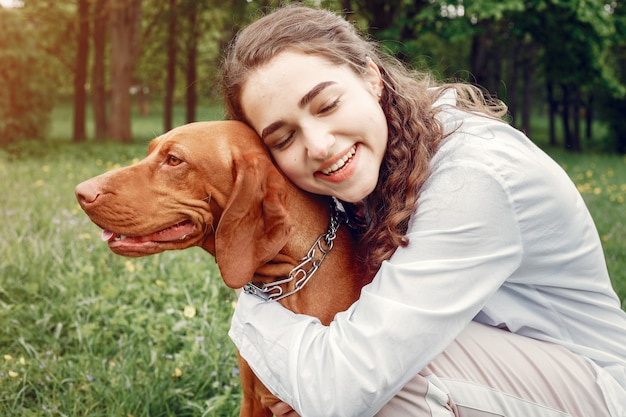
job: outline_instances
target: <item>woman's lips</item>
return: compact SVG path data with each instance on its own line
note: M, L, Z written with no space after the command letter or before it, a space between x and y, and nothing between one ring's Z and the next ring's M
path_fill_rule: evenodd
M356 152L356 145L353 145L350 149L346 154L331 165L325 168L320 170L321 173L327 176L331 176L336 174L342 170L342 169L355 154Z

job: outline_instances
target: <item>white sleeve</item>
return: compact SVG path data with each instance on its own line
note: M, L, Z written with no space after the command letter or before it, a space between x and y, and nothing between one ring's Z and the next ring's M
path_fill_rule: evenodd
M382 265L373 282L363 289L360 299L348 311L339 313L327 328L314 318L293 313L274 302L263 302L248 294L241 296L232 321L230 335L244 357L270 390L304 417L327 416L372 416L452 341L481 309L490 297L521 263L522 242L512 199L504 182L490 169L470 163L458 162L440 166L432 174L420 197L418 212L409 225L409 247L397 249L393 257Z

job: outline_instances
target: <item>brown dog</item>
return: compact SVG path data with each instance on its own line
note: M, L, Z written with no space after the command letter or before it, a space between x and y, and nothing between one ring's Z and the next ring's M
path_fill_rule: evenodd
M193 123L177 128L153 140L145 159L133 165L108 172L79 184L75 191L80 205L94 223L104 229L103 236L112 251L120 255L138 257L169 250L200 246L214 256L226 285L237 290L250 281L270 283L288 276L328 228L331 204L329 199L305 193L284 178L274 165L256 133L239 121ZM358 297L361 287L369 281L359 270L354 243L346 227L339 227L330 251L316 273L302 290L279 301L292 311L318 317L324 324L328 324L337 312L346 310ZM243 359L239 358L243 396L240 416L272 416L269 408L278 401L256 378ZM295 280L281 285L284 294L295 289Z

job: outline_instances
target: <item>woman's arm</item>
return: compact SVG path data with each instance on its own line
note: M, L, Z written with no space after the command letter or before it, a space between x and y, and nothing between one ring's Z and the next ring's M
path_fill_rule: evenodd
M519 265L522 252L521 236L508 190L497 174L483 165L458 161L437 167L422 193L418 213L411 221L408 247L398 249L390 261L384 262L372 283L363 289L360 299L348 311L339 313L327 328L312 317L294 314L276 303L261 301L247 294L241 296L233 318L230 335L244 357L270 390L293 407L303 417L335 415L360 417L373 415L461 332L494 293Z

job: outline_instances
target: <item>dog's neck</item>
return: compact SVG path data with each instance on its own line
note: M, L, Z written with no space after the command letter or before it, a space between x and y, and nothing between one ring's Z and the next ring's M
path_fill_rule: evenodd
M357 245L346 225L341 225L337 230L332 249L304 289L278 301L294 312L316 316L325 324L330 322L336 312L345 310L358 298L361 287L371 279L360 272ZM287 243L272 261L260 268L255 275L254 282L270 283L288 275L301 261L307 254L318 238L327 232L332 212L331 208L334 203L331 198L304 193L298 189L291 189L288 195L287 205L296 229ZM295 290L295 281L284 284L283 294Z
M244 288L245 292L267 301L278 301L290 296L303 289L306 284L311 280L317 271L322 265L328 254L332 251L339 227L345 222L345 213L338 206L336 200L331 205L331 211L327 230L316 238L312 245L294 268L289 273L287 277L277 277L274 281L258 283L251 281ZM287 291L287 287L292 287L291 291Z

